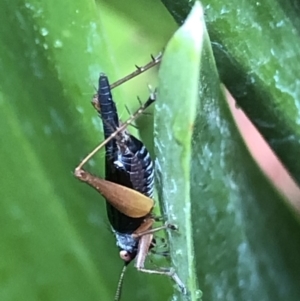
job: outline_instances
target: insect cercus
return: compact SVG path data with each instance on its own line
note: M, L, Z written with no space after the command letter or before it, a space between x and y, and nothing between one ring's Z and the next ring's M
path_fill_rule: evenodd
M114 300L119 300L125 271L128 264L135 259L135 267L140 271L152 274L166 275L172 278L178 285L182 292L186 293L185 287L173 268L148 269L143 266L148 253L154 245L153 233L168 228L174 229L176 227L168 223L156 228L151 227L157 219L153 216L152 211L154 204L153 198L154 180L154 170L153 163L147 150L141 141L127 132L126 128L154 102L156 97L156 91L151 91L148 100L127 120L123 123L120 122L110 90L139 74L158 64L161 59L161 54L156 57L152 57L152 61L143 67L139 67L131 74L110 85L105 74L100 74L98 91L94 98L92 103L102 119L104 132L105 140L84 159L75 170L75 176L80 180L88 184L102 194L106 200L108 217L120 251L120 256L124 263ZM105 164L106 176L104 180L82 169L84 164L98 151L105 146Z

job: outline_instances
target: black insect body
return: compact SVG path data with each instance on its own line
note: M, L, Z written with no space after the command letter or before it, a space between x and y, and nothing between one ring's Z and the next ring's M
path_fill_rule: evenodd
M148 151L140 140L131 135L125 130L117 135L115 139L106 144L106 158L105 160L106 180L131 188L151 198L153 197L154 179L154 173L153 164ZM121 257L128 263L135 258L138 248L139 239L132 237L132 233L138 229L148 215L138 218L134 218L126 215L118 210L107 200L107 214L117 240L117 244L121 251ZM99 102L95 105L102 119L105 139L109 137L118 129L120 123L115 104L113 100L107 76L101 73L99 80L99 87L96 100Z
M100 115L103 123L105 140L99 145L87 156L81 162L75 170L75 175L79 180L88 184L102 194L106 200L107 212L109 220L116 238L117 244L120 250L120 256L125 264L121 274L115 298L116 301L120 299L123 277L127 266L134 258L136 268L140 271L151 274L166 275L173 279L178 285L183 293L186 294L186 288L172 268L166 268L154 270L144 268L145 259L154 242L153 233L160 230L168 228L175 229L173 225L167 223L160 227L152 228L155 218L151 215L154 204L153 198L154 176L153 163L147 150L141 141L128 133L126 129L143 111L155 101L156 92L151 92L148 100L127 120L123 124L119 120L116 107L111 94L111 89L119 85L154 66L160 62L161 55L156 58L152 57L152 61L143 67L139 67L135 72L109 86L107 75L100 74L98 91L93 100L93 105ZM106 155L105 160L106 175L104 180L84 170L83 167L94 154L105 146Z

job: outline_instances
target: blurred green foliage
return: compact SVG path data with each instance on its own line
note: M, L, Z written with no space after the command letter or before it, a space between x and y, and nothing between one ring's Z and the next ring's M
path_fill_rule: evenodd
M1 7L0 49L1 161L2 177L0 209L1 232L0 239L1 258L0 265L0 300L112 300L122 265L107 219L103 200L96 192L77 181L71 173L79 162L102 138L102 128L100 120L90 104L100 72L105 72L114 81L134 70L134 64L142 65L150 61L150 54L158 54L177 26L160 1L128 1L121 5L119 1L72 1L54 2L33 0L13 2L3 0ZM168 280L140 274L131 266L125 279L123 300L134 298L138 300L164 300L172 293ZM126 118L125 102L132 111L138 106L137 95L144 99L148 93L147 83L155 85L153 71L113 91L122 119ZM90 169L102 176L103 152L91 162ZM152 129L152 117L145 116L139 127ZM162 19L165 25L161 27ZM151 13L151 18L146 17Z
M180 277L187 283L191 293L191 300L196 300L200 295L195 285L203 291L203 300L298 300L300 295L299 284L300 262L298 252L300 245L300 230L299 217L289 206L287 202L274 188L261 172L251 157L242 140L231 115L219 79L210 41L200 16L194 16L196 9L190 18L198 18L198 22L187 21L176 33L167 46L159 73L159 91L155 114L155 140L159 183L158 188L163 204L163 209L169 220L175 220L179 227L181 236L170 232L171 257ZM203 38L199 49L199 37ZM269 94L274 91L270 88Z
M300 96L299 79L300 59L300 44L299 40L300 28L300 23L299 19L300 9L299 1L289 0L242 1L238 0L223 1L217 0L201 0L205 11L205 16L217 66L222 81L233 96L239 107L243 110L265 139L297 183L300 184L300 161L296 159L298 155L300 146L300 108L299 102ZM193 5L193 1L187 0L161 0L179 24L184 20Z
M156 54L165 46L177 27L169 12L159 0L99 1L69 1L57 2L34 0L14 2L3 0L0 12L2 24L0 28L0 107L2 184L0 206L1 233L0 238L0 299L9 301L22 300L90 300L112 300L122 265L107 219L103 200L95 191L77 181L72 174L74 167L103 137L99 118L90 104L100 72L105 72L113 82L132 71L135 64L142 65L148 62L151 54ZM173 263L180 272L187 269L182 255L188 250L189 276L183 275L185 283L191 288L197 281L204 294L203 300L299 300L299 265L299 224L296 216L261 174L247 152L231 118L221 90L208 38L204 32L205 41L199 64L186 68L187 58L183 55L179 60L175 49L166 53L166 65L161 71L159 88L169 94L161 100L171 112L171 132L163 132L169 120L156 111L156 150L165 186L158 185L159 194L163 197L165 214L170 218L185 223L171 238L171 252ZM131 266L124 280L123 300L168 300L172 294L172 283L167 279L139 273ZM138 105L136 95L146 100L148 93L147 84L157 85L155 69L117 88L113 93L122 119L128 116L124 103L133 111ZM153 155L153 116L145 116L137 122L143 140ZM163 1L180 24L191 8L192 1ZM193 124L183 124L194 131L188 137L179 129L183 114L178 120L176 113L196 112ZM191 174L183 178L171 155L183 146L188 147L188 138L194 146L180 158L180 167ZM167 187L174 182L176 186L184 178L183 198L168 199ZM92 172L103 175L103 153L99 153L88 165ZM198 82L198 70L200 75L200 89L186 100L179 97ZM193 51L182 40L178 45L184 50ZM159 152L159 146L167 147L162 156ZM187 110L181 110L182 101L186 101ZM215 55L219 66L221 56ZM187 85L182 87L182 80L187 80ZM178 73L183 78L178 82ZM192 293L193 300L198 296Z

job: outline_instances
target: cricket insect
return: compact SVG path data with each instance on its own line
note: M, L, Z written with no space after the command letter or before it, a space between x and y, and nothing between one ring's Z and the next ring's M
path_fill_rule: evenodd
M153 198L154 180L154 170L153 163L147 150L142 142L127 132L126 128L154 102L156 97L156 91L150 90L150 95L147 101L122 124L119 119L116 107L111 94L112 89L158 64L161 59L161 54L156 57L152 57L152 61L143 67L138 67L134 72L109 86L107 75L101 73L99 79L99 85L97 93L94 97L92 103L102 119L105 140L92 151L79 165L75 170L75 176L80 180L88 184L102 194L106 200L107 214L120 251L120 257L124 262L124 266L121 272L114 301L120 300L122 284L127 265L135 259L135 267L140 271L152 274L167 275L177 283L182 292L186 294L186 288L175 272L174 268L164 268L157 270L146 269L144 265L148 252L154 247L155 241L152 234L165 228L176 229L174 225L168 223L156 228L152 227L157 218L152 215L152 211L154 204ZM105 180L85 171L83 167L91 157L105 146L105 165L106 175Z

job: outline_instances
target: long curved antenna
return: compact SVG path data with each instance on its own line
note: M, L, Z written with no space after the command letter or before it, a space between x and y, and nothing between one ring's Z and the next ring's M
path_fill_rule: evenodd
M136 66L137 70L136 70L130 74L124 77L110 85L110 88L113 89L118 86L122 84L140 74L148 70L159 63L160 63L162 57L162 53L159 53L156 57L152 56L151 57L152 61L142 67Z
M138 109L137 109L135 113L122 124L119 128L100 144L88 155L84 158L75 170L75 172L81 170L82 168L90 159L92 157L105 145L111 140L115 138L118 134L126 129L129 124L134 121L137 117L143 113L145 109L151 105L156 99L156 92L154 89L154 91L150 93L150 96L146 102Z
M126 271L127 265L125 264L121 272L118 283L117 289L115 294L114 301L118 301L120 300L122 288L124 275Z

